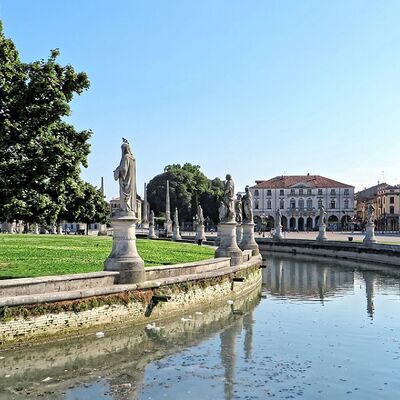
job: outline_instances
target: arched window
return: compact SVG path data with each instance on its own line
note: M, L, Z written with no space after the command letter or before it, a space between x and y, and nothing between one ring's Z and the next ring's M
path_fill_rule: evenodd
M271 209L272 208L271 201L269 198L267 201L267 209Z
M295 199L292 198L290 201L290 207L291 209L295 209L296 208L296 204Z
M307 208L310 209L312 208L312 200L313 199L309 198L307 200Z
M280 209L284 209L284 201L282 198L280 201Z
M299 209L300 208L304 208L304 199L300 198L298 202Z
M323 206L323 200L322 199L318 199L318 207L321 208L319 207Z

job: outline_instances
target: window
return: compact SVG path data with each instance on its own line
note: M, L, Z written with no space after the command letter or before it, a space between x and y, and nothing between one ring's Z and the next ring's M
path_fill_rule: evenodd
M323 193L322 189L318 189L318 195L322 195Z
M350 200L346 199L344 201L344 208L347 209L349 208L349 201Z
M336 190L335 189L331 189L330 193L331 195L335 195L336 194Z
M390 204L394 204L394 197L390 197L390 202L389 200Z
M280 196L284 196L284 189L280 189Z
M312 209L312 199L310 198L308 199L307 200L307 207L308 209Z
M303 195L303 189L299 189L299 195Z
M308 195L312 195L312 189L307 189L307 193Z
M390 206L390 214L394 214L394 206Z
M335 209L336 207L336 201L335 199L331 199L330 206L331 209Z
M259 209L259 204L258 199L255 199L254 203L254 207L255 209Z
M271 201L269 198L267 201L267 209L271 209L272 208Z
M344 195L349 195L349 189L344 189Z
M304 199L299 199L299 200L298 204L299 208L304 208Z
M254 196L259 196L259 190L256 189L254 192Z
M295 199L291 199L290 202L290 207L291 209L295 209L296 208L296 204Z
M280 209L284 209L284 201L282 198L280 201Z
M290 192L293 196L295 193L295 189L291 189Z
M318 199L318 206L319 208L323 206L323 200L322 199Z
M267 192L267 196L271 196L272 195L271 190L272 189L268 189Z

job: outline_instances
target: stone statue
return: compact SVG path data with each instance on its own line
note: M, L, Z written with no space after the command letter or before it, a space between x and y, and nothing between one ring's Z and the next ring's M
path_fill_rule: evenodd
M281 219L282 215L280 210L279 207L276 211L276 227L280 227L281 225Z
M235 197L234 182L231 176L232 175L227 174L224 189L224 194L223 201L225 208L225 216L223 220L221 221L226 222L234 222L235 220Z
M237 196L235 204L236 222L239 224L241 224L243 219L242 210L242 198L241 194L237 194Z
M204 224L204 217L202 208L200 204L199 204L197 208L197 214L196 216L197 224L202 225Z
M243 222L248 223L252 223L253 221L253 206L252 195L249 189L249 186L246 186L245 190L245 194L242 198L243 210Z
M150 215L149 224L152 226L154 226L155 222L155 217L154 212L155 211L151 210Z
M375 209L373 205L369 203L367 211L368 219L368 224L374 224L375 213Z
M323 226L325 222L324 223L325 219L326 213L325 209L323 205L322 204L319 208L319 218L318 225L319 227Z
M121 161L119 165L114 172L114 179L119 180L120 194L120 210L124 212L136 212L136 161L133 155L128 141L123 138L123 143L121 147L122 153Z
M179 209L175 208L174 218L174 222L175 226L179 227L179 223L178 210Z
M221 222L225 219L226 213L226 208L224 202L221 201L220 203L220 207L218 209L219 219Z

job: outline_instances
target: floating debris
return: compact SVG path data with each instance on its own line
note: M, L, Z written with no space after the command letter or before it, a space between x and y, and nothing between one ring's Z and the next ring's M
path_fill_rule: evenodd
M54 378L50 377L48 377L44 379L43 378L42 382L48 382L52 380Z
M97 332L96 335L97 338L103 338L105 335L105 333L103 332Z

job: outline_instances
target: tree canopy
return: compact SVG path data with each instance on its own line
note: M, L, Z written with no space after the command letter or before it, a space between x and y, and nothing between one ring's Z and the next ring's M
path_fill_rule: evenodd
M178 207L180 220L191 221L197 210L197 204L201 204L205 217L209 217L216 224L218 220L218 209L219 203L223 195L223 182L218 178L211 180L205 176L198 165L193 165L186 162L183 166L176 164L168 165L164 168L164 172L154 177L147 185L147 194L151 209L158 215L165 213L166 185L168 179L170 183L170 191L171 211Z
M65 214L71 201L70 194L87 191L89 187L80 180L80 171L82 166L87 166L87 159L90 149L88 141L92 134L90 130L78 131L63 119L71 113L70 103L75 95L81 93L89 88L89 81L85 72L76 72L71 65L62 66L56 61L59 54L58 49L52 50L48 59L25 63L20 60L18 52L13 42L4 36L0 21L0 221L10 221L17 219L30 223L50 223L59 220L60 215Z

